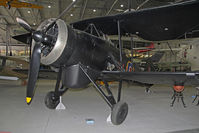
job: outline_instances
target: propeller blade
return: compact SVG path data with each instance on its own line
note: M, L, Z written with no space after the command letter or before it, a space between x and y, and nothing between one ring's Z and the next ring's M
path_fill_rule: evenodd
M30 32L34 31L33 30L29 24L22 19L17 17L16 20L19 24L21 26L26 30Z
M40 66L40 61L41 51L41 47L40 43L36 43L33 49L32 57L30 62L29 73L28 81L27 90L26 100L27 104L30 104L34 95L35 90L35 86L37 79Z
M31 33L28 33L19 35L15 36L12 36L12 38L16 40L26 44L30 44L30 43L32 39L31 35L32 37Z

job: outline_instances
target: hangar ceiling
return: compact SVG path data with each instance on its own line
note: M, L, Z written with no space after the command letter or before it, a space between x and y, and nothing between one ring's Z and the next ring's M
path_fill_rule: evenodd
M71 0L23 0L26 2L41 5L45 8L41 9L19 8L14 8L8 9L2 6L0 8L0 45L6 43L9 37L10 34L11 36L21 34L25 32L17 23L15 19L17 17L19 17L23 19L29 23L32 27L36 28L40 23L42 21L48 18L56 17L73 1ZM70 11L65 14L62 18L64 20L68 23L74 22L80 20L93 17L111 15L121 13L128 10L131 6L131 9L138 10L145 8L147 8L164 5L171 4L177 2L186 1L184 0L78 0L78 1ZM17 42L11 39L12 44L18 43ZM7 32L7 37L6 35Z

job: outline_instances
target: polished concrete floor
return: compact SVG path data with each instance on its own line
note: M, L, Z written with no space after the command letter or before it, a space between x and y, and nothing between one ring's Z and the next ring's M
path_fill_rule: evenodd
M96 90L91 86L86 89L70 90L63 96L63 102L66 106L66 110L50 110L45 107L44 102L44 98L46 93L54 88L55 81L51 80L40 80L37 84L37 88L33 102L30 106L26 105L25 100L25 86L20 86L20 81L6 81L0 80L0 132L21 133L84 133L107 133L111 132L116 133L163 133L172 132L181 133L183 129L185 133L199 133L199 107L191 103L196 92L195 88L187 86L184 92L185 101L187 108L183 107L181 102L175 102L174 107L170 107L172 93L172 89L168 86L152 86L150 94L145 93L144 87L130 85L125 83L122 95L122 100L127 102L129 106L129 114L123 124L116 126L106 122L106 120L110 113L110 109ZM112 85L114 94L116 93L116 83ZM93 119L93 124L88 124L87 119Z

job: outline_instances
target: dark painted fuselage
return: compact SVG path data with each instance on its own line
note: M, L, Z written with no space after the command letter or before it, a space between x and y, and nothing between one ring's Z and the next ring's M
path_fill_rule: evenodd
M99 72L107 69L108 62L109 64L113 64L115 65L115 69L120 69L116 66L119 64L119 50L113 46L110 42L101 38L82 31L76 30L69 26L67 26L68 33L66 45L63 52L59 58L52 64L51 65L55 67L65 66L63 67L62 78L63 83L66 87L73 88L79 88L84 87L90 82L86 76L81 70L79 65L82 65L88 68L87 71L90 75L92 79L96 80L98 77ZM124 60L126 61L126 59L124 56Z
M63 65L69 66L77 64L79 64L79 63L97 70L101 70L99 71L106 69L106 65L108 61L111 62L112 62L114 56L115 61L118 61L119 63L119 50L116 48L109 42L99 37L97 37L95 36L82 31L76 30L72 28L69 26L67 26L68 30L68 35L67 44L63 53L61 57L54 63L52 65L56 66Z

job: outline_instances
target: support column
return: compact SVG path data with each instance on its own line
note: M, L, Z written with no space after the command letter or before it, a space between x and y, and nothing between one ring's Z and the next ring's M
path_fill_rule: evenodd
M10 55L8 53L8 52L10 44L10 27L8 26L6 26L6 56ZM11 50L11 49L10 48L10 50Z

